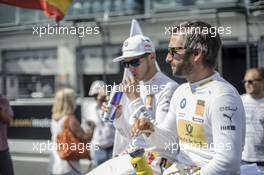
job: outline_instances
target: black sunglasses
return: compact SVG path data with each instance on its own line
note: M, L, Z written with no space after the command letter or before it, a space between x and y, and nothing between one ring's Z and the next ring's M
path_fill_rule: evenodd
M256 79L250 80L243 80L242 83L244 84L248 83L249 84L253 84L255 82L263 80L260 78Z
M177 57L179 51L185 49L182 47L168 47L168 53L175 59L177 59L178 55Z
M132 59L131 61L127 61L122 63L125 68L129 68L129 64L130 65L134 67L138 67L141 63L140 59L145 58L149 55L148 54L144 54L144 55L137 58Z

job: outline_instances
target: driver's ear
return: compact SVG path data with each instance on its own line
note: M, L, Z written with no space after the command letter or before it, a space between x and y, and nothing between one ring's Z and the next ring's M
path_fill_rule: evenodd
M201 49L198 49L194 50L194 54L193 52L194 57L194 61L197 62L202 62L202 60L204 56Z

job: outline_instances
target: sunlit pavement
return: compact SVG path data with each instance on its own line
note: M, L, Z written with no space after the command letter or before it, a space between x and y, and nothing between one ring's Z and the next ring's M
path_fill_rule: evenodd
M9 140L9 145L13 163L14 169L16 175L30 175L28 174L35 175L45 175L49 174L48 169L49 156L49 152L48 151L44 151L44 152L40 154L39 152L33 151L33 143L42 142L47 142L43 140ZM82 173L83 172L88 172L91 166L91 162L87 160L81 160Z

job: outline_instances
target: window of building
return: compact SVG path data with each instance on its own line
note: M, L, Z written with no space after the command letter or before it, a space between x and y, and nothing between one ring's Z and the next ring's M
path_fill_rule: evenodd
M4 85L5 92L4 93L8 96L12 98L29 97L50 97L53 95L55 88L55 76L57 73L58 68L57 61L57 49L36 49L34 50L11 50L3 51L3 71L5 76L3 85Z
M16 7L11 6L3 4L0 4L0 25L3 24L15 24L16 20Z

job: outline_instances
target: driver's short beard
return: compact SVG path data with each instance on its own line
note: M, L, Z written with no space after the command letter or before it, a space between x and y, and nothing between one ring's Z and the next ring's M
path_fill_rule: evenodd
M177 65L177 67L176 72L173 72L173 75L176 77L180 77L184 78L185 77L191 73L193 69L193 67L190 62L190 57L192 54L187 52L184 56L183 58L183 62L182 63Z

